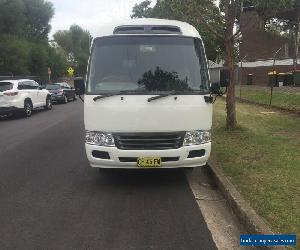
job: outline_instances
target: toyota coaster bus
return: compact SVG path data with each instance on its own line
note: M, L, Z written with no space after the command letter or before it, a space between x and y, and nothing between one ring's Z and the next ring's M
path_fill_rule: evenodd
M78 95L84 95L85 146L87 157L92 167L105 168L177 168L185 167L189 168L206 165L211 151L212 106L213 98L211 94L207 61L202 40L196 29L187 23L176 21L157 19L133 19L125 22L105 26L99 36L93 39L88 67L88 71L85 81L79 79L74 83Z

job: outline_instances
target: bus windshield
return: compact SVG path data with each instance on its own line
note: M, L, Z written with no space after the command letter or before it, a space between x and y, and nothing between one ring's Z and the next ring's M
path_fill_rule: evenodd
M208 71L204 51L201 40L196 38L173 36L116 36L96 39L93 45L91 59L89 67L87 94L103 94L124 91L128 91L147 94L168 92L172 91L194 93L207 93L209 84Z

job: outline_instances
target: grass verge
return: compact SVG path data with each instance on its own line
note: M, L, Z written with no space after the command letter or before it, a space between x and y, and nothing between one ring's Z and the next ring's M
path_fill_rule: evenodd
M294 111L300 111L300 92L298 91L285 91L281 89L278 88L274 88L272 103L272 106L289 110ZM247 100L258 103L262 104L269 105L270 97L270 89L268 88L253 88L243 87L242 89L241 98ZM238 86L236 89L236 96L240 98L240 90Z
M298 235L298 245L300 236L300 118L294 115L278 112L270 113L270 111L258 106L239 103L237 105L237 116L239 128L233 131L229 131L225 129L225 120L226 116L225 107L225 101L219 100L215 103L214 112L213 143L213 149L223 166L224 172L254 209L266 220L275 232L288 234L295 233Z

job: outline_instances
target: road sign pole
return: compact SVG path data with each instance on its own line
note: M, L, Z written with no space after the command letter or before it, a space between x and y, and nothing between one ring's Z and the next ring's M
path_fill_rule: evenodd
M48 80L50 84L51 82L51 74L52 72L50 67L48 67Z

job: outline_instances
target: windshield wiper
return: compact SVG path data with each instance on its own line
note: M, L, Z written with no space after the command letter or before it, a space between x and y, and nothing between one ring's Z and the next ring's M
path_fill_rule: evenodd
M166 97L173 95L175 95L179 94L183 92L186 92L184 91L172 91L166 94L162 94L149 98L148 97L148 102L149 102L160 99Z
M149 102L160 99L166 97L173 95L186 94L195 94L197 93L206 94L206 92L201 90L200 91L198 90L187 90L179 91L173 90L175 91L168 92L170 93L162 94L149 98L148 101Z
M99 100L115 96L125 94L134 94L138 92L136 91L129 91L123 90L125 91L120 91L116 93L106 94L100 95L93 98L93 99L96 103L97 100Z
M100 95L93 98L94 101L96 102L98 100L110 97L115 96L120 94L118 93L114 94L109 94L101 95L100 97Z

